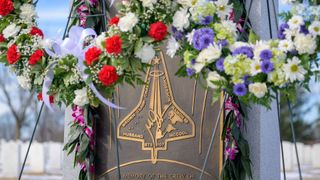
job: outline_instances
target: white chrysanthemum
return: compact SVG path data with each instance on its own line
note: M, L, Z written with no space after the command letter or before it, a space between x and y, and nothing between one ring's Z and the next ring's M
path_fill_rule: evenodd
M213 62L218 59L220 58L221 54L221 47L219 47L219 46L215 44L212 44L205 49L200 52L196 60L196 62L201 63L209 63Z
M191 45L193 44L193 38L195 31L195 30L194 28L191 32L186 35L188 43Z
M215 2L215 4L217 8L217 13L220 18L225 18L230 15L230 14L232 10L232 5L230 5L232 4L228 5L229 0L219 0Z
M37 16L37 14L35 10L35 7L31 4L23 4L20 8L21 12L20 14L20 18L26 22L27 24L32 23L33 19Z
M293 30L294 29L299 29L300 27L300 26L304 25L304 22L303 17L299 16L300 15L296 15L292 17L288 22L289 28Z
M75 99L73 100L73 104L80 106L85 106L83 105L89 104L89 99L87 95L87 88L81 88L83 89L79 89L74 91L75 93Z
M138 23L139 19L138 18L134 13L130 12L128 13L124 16L125 17L120 18L118 25L121 31L123 32L127 32L132 30L134 26Z
M157 0L139 0L142 1L142 5L145 7L151 8L152 9L154 4L157 3Z
M308 72L300 65L301 62L299 58L298 57L294 57L291 59L289 59L287 63L283 65L283 69L285 73L285 78L291 82L293 82L297 80L299 81L303 81L305 79L304 75Z
M237 30L238 32L237 27L237 25L232 21L228 20L224 20L220 22L222 23L221 24L225 30L226 29L230 34L233 34L236 38L237 34Z
M140 58L143 63L149 63L154 57L156 53L155 52L153 45L151 45L145 44L140 50L135 53L136 57Z
M178 43L174 37L171 37L168 41L167 48L167 52L166 52L168 56L170 56L172 58L174 57L176 53L179 49L180 48L180 44Z
M252 83L254 84L250 84L249 87L249 92L253 93L257 98L261 98L265 96L265 95L268 91L267 87L265 83Z
M294 40L294 44L299 54L303 54L306 53L310 54L314 54L317 47L316 39L311 35L298 34L295 38Z
M280 1L284 4L291 4L296 2L296 0L282 0Z
M211 89L216 89L218 88L216 84L212 83L214 82L218 82L225 81L225 78L224 77L219 75L216 71L211 71L213 72L209 72L207 78L207 83L208 87L213 88Z
M193 0L177 0L177 4L178 3L185 7L191 7L192 5Z
M173 23L172 25L180 31L183 31L184 29L188 28L190 24L189 20L190 14L188 13L188 9L185 8L185 9L182 8L174 14L173 19Z
M230 46L230 50L233 51L238 48L243 47L251 47L251 45L245 42L239 41L236 42Z
M311 34L315 36L320 36L320 21L316 21L312 22L312 23L309 27L308 29Z
M11 24L4 29L2 33L3 33L3 35L6 39L10 37L16 36L19 32L21 28L14 23Z
M299 34L299 29L285 29L284 34L286 39L291 39Z
M23 76L17 76L17 80L19 84L23 89L27 90L31 90L31 81L27 76L21 75Z
M289 52L293 50L294 50L294 45L292 41L290 40L280 40L279 43L279 50L283 52Z
M254 60L251 64L251 75L254 76L261 72L261 64L260 60Z
M104 32L102 33L97 37L95 41L97 42L95 42L97 47L101 49L104 49L103 44L105 41L106 37L106 33Z

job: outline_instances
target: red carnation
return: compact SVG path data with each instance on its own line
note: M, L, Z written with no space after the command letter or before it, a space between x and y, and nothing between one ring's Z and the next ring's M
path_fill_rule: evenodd
M154 23L150 25L150 27L148 35L153 38L157 41L159 41L163 40L166 36L168 32L167 30L167 26L163 23L159 21L159 22Z
M41 50L37 50L30 56L29 60L29 64L31 65L35 65L38 61L40 61L43 56L44 56L44 52Z
M40 92L37 97L38 99L38 101L43 101L43 99L42 92ZM50 103L53 104L54 102L54 96L50 95L49 98Z
M32 27L31 31L30 32L31 35L36 36L37 35L42 37L43 38L44 38L44 34L43 33L40 29L36 27Z
M114 17L109 20L109 24L110 26L113 25L118 25L120 19L118 19L120 18L116 16Z
M0 34L0 43L4 42L6 40L3 35L4 34Z
M109 54L113 54L117 55L121 53L122 51L122 41L120 37L116 35L106 39L106 50Z
M10 12L14 10L14 6L12 1L10 0L0 0L0 15L4 17L5 16L10 13Z
M8 48L7 55L7 59L9 64L14 64L19 60L21 55L17 50L17 46L14 44Z
M102 53L102 52L99 48L95 47L91 47L93 48L89 48L85 54L86 65L87 64L89 66L91 66L93 62L97 61L99 58L99 57Z
M116 68L114 66L106 65L107 66L103 66L102 70L100 71L98 75L99 79L102 83L103 85L108 86L109 86L117 81L119 77L118 77Z

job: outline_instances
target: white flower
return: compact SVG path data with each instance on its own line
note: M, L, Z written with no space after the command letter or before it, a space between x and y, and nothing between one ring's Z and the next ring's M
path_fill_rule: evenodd
M279 50L285 52L289 52L293 50L294 50L294 45L292 41L290 40L280 40L279 43Z
M194 29L189 33L188 33L186 37L187 37L187 40L190 45L194 44L193 43L193 38L195 31L195 29Z
M195 69L196 73L199 73L203 68L206 64L211 63L220 58L221 54L221 47L216 45L217 44L212 44L205 49L201 51L196 59L196 61L194 65L193 64L193 69Z
M255 60L251 63L251 75L254 76L261 72L261 64L260 60L257 59Z
M294 40L294 44L299 54L303 54L306 53L311 54L315 53L315 51L317 47L316 39L311 35L298 34L295 38Z
M285 29L284 34L286 39L287 39L291 40L293 36L294 37L297 36L299 33L299 29Z
M185 7L191 7L192 5L193 0L177 0L177 4L178 3Z
M224 17L229 16L232 10L232 5L230 5L232 4L228 5L229 0L219 0L215 2L215 4L217 7L217 13L220 18L226 18Z
M308 28L310 33L315 36L320 36L320 21L316 21L312 22L312 24L308 27L310 28Z
M75 90L74 94L75 92L75 99L73 101L74 104L79 106L83 106L87 104L89 104L89 100L87 94L87 88L84 87L84 88L76 90Z
M301 62L299 58L295 57L291 58L293 59L289 59L287 63L283 65L283 69L285 73L285 78L291 82L293 82L297 80L299 81L303 81L305 77L304 76L307 72L300 64Z
M30 79L26 76L22 75L23 76L17 76L17 80L21 87L26 90L31 90L31 83Z
M292 17L288 22L289 28L293 30L294 29L299 29L300 27L300 26L304 25L304 22L303 17L299 16L300 15L296 15Z
M155 51L153 47L153 45L149 45L145 44L140 50L135 53L136 57L140 58L141 59L143 63L148 63L153 59L155 55Z
M291 4L297 1L295 0L282 0L280 1L284 4Z
M260 59L260 55L263 50L270 50L270 45L265 41L257 41L254 46L253 51L254 49L254 55L256 59Z
M243 47L251 47L251 45L245 42L239 41L236 42L230 46L230 50L233 51L238 48Z
M147 7L152 9L153 8L153 4L157 3L157 0L139 0L143 2L142 3L143 7Z
M138 18L134 13L130 12L128 13L124 16L125 17L120 18L118 25L121 31L123 32L127 32L132 30L134 26L138 23L139 19Z
M15 24L13 23L12 23L3 30L3 35L6 39L13 36L16 36L19 32L21 28Z
M182 8L174 14L173 19L173 26L177 28L177 30L182 31L187 28L188 28L190 24L189 20L190 14L188 13L188 9L182 9Z
M20 14L20 18L29 24L30 22L31 24L33 20L37 15L37 14L35 10L35 7L31 4L23 4L20 8L21 12Z
M217 89L218 88L216 84L212 83L214 82L216 83L220 81L221 83L221 81L225 81L225 78L224 77L219 75L216 71L211 71L213 72L209 72L207 78L207 84L210 88L215 89Z
M102 33L97 37L95 41L97 42L95 42L98 48L103 49L104 49L103 44L105 42L106 36L105 32Z
M178 43L174 37L171 37L168 41L167 47L167 51L166 54L172 58L174 57L176 53L179 49L180 48L180 44Z
M249 92L253 93L256 97L261 98L265 96L265 95L268 91L267 87L265 83L252 83L254 84L250 84L249 87Z
M237 31L237 25L232 21L228 20L224 20L222 21L221 22L222 26L231 34L233 34L233 36L237 37L237 33L238 29Z

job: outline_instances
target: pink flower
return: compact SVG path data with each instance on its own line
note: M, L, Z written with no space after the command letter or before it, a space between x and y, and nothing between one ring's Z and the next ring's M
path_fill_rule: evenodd
M85 127L84 130L85 133L90 139L93 135L93 133L91 129L87 127Z
M238 152L238 148L235 144L233 147L226 147L225 152L226 155L228 159L232 161L235 160L236 156L239 151Z

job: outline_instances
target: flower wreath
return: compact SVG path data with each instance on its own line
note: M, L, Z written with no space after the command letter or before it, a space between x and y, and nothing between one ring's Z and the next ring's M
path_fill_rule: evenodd
M98 36L92 29L86 29L79 27L72 27L69 32L69 37L63 40L43 40L44 36L42 32L36 25L36 12L31 0L0 0L0 50L1 54L0 61L7 65L17 76L19 84L26 89L38 92L38 100L43 100L50 109L52 104L72 106L74 120L71 124L70 138L64 149L70 153L75 151L75 164L79 164L81 168L79 179L87 179L88 172L94 172L94 132L92 128L94 116L90 111L91 107L97 107L102 103L121 109L105 98L111 98L116 86L121 83L136 84L143 84L139 72L144 71L150 61L156 54L155 50L168 36L168 25L173 24L172 35L169 39L168 48L168 55L183 57L183 64L177 74L181 76L188 76L196 78L205 78L209 87L219 92L223 90L229 95L225 103L225 109L227 113L222 138L225 143L225 150L226 160L222 175L222 179L243 179L251 176L251 169L248 143L243 137L240 131L244 114L240 102L247 104L251 102L261 104L269 108L270 101L274 98L273 93L279 91L291 97L294 93L297 86L307 87L312 75L318 73L312 69L313 63L317 65L316 54L320 49L320 27L318 6L306 7L298 4L291 12L281 15L287 23L281 25L279 33L279 40L258 41L251 35L250 43L238 42L239 36L249 31L241 25L247 23L239 15L232 13L232 6L228 0L209 1L201 0L195 1L178 0L173 2L169 0L159 0L147 1L139 0L123 1L119 8L119 14L108 21L108 30ZM96 0L76 1L88 5L87 9L82 6L76 6L81 26L89 23L86 17L91 11L89 7L98 5ZM301 7L314 9L312 11L306 11ZM235 1L233 5L239 5L239 1ZM305 12L311 12L306 16Z

